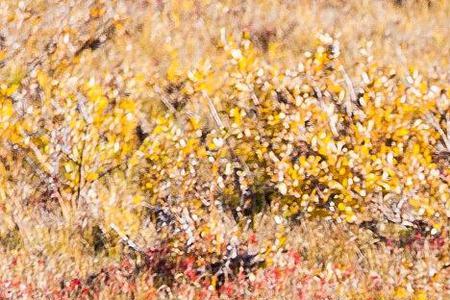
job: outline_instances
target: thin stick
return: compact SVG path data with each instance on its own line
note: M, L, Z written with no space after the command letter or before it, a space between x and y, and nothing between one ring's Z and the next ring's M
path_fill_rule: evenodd
M450 151L450 139L448 136L449 128L447 127L447 135L444 131L440 125L435 119L433 115L429 114L428 113L427 118L429 122L438 132L440 134L443 141L448 151ZM447 116L447 125L448 127L450 125L449 116Z
M155 91L160 97L161 102L166 106L171 113L176 114L177 111L173 105L163 96L161 91L159 87L155 87L154 89Z
M345 104L345 108L348 115L350 116L352 113L352 103L356 103L357 99L353 84L349 76L345 70L345 69L341 64L340 69L340 70L342 73L348 89L349 91L350 101L347 100Z
M111 223L110 226L110 228L116 232L125 244L126 244L131 248L136 251L140 253L145 253L140 246L139 246L124 234L118 227L115 223Z
M214 120L216 124L220 129L224 128L224 125L221 119L220 118L218 113L212 101L209 96L205 93L204 94L205 96L208 101L208 105L210 110L211 115Z

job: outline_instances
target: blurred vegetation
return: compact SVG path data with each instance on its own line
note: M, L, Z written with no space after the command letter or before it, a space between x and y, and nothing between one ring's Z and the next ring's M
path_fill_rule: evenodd
M447 1L158 1L7 1L0 3L0 245L0 298L183 298L401 299L444 299L449 290L450 146L450 42L450 6Z

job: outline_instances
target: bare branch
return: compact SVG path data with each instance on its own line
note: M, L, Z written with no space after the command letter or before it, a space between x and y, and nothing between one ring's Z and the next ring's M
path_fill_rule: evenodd
M206 98L208 102L208 106L212 117L216 124L219 129L221 129L225 127L214 105L214 104L210 98L205 92L204 95Z
M426 117L429 123L430 124L437 130L440 135L442 140L448 151L450 151L450 138L449 134L450 130L449 131L450 120L450 116L448 112L446 116L447 130L447 134L442 127L439 123L431 113L429 113Z
M340 69L341 73L342 72L344 79L345 83L346 83L350 98L349 100L345 101L345 109L348 115L349 115L350 117L353 112L352 103L356 103L357 99L353 84L349 76L345 70L345 69L341 64Z
M139 246L122 232L115 223L111 223L110 226L111 229L117 233L124 243L137 252L145 254L145 253L140 246Z

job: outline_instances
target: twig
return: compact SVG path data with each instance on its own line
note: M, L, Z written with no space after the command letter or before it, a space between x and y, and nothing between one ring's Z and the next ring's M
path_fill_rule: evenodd
M224 127L224 125L221 119L220 118L218 113L214 105L214 104L210 98L205 92L204 95L208 101L208 105L211 115L214 120L216 124L219 129L223 129Z
M145 254L145 253L140 246L139 246L124 234L118 227L115 223L111 223L110 226L111 229L115 231L126 245L127 245L134 250L140 253Z
M31 149L35 156L38 162L42 167L47 175L55 174L54 173L53 167L48 164L45 160L43 155L37 146L29 139L27 142L29 147L29 149ZM22 130L20 130L20 133L25 136L29 136L27 133Z
M431 113L426 116L428 120L429 123L437 130L441 137L448 151L450 151L450 138L449 134L450 132L449 128L450 124L450 117L448 114L446 115L447 127L447 135L444 131L440 125L435 119L433 115Z
M171 113L176 114L177 112L177 111L173 105L164 97L162 92L160 88L158 87L154 87L154 90L160 97L161 102L164 104Z
M60 189L56 183L54 177L53 177L49 174L38 167L31 157L25 154L25 161L29 164L32 169L34 173L40 177L41 183L45 183L49 185L51 190L53 194L57 199L60 206L62 210L63 215L67 221L68 219L69 221L69 214L67 206L64 202L62 194ZM25 152L23 149L21 151Z
M76 194L76 199L72 204L74 208L75 208L80 199L81 195L81 191L82 187L81 181L83 177L82 178L83 161L84 157L84 153L86 141L83 138L83 143L80 155L80 160L78 164L78 184ZM84 138L84 133L83 136Z
M102 28L97 32L95 36L90 38L81 45L79 49L74 53L74 57L78 56L84 51L88 49L94 50L98 48L108 40L110 39L114 30L114 26L111 21L112 20L107 20Z
M352 103L356 103L357 99L353 84L349 76L345 70L345 69L341 64L340 69L341 73L342 72L344 79L345 82L349 91L350 101L345 101L345 110L350 117L353 111L352 108Z
M174 114L177 112L175 108L165 97L161 96L161 100L165 106L169 109L170 112Z

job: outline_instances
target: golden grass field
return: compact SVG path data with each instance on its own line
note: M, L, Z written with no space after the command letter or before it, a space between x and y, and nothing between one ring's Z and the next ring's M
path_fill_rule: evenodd
M416 1L360 0L301 1L121 0L31 0L27 1L0 0L0 299L450 299L450 1Z

